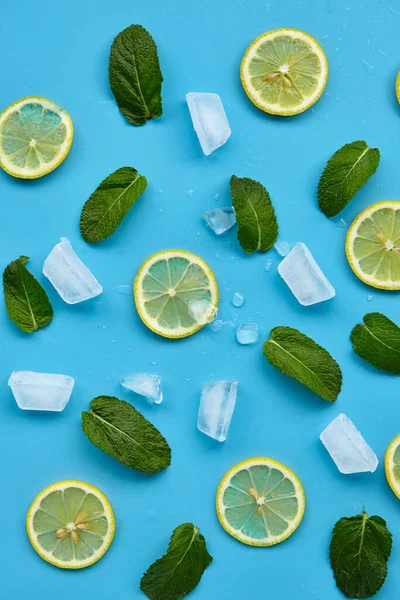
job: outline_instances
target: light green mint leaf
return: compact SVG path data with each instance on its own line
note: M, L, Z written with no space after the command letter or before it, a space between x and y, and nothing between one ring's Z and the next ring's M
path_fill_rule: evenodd
M146 178L138 173L137 170L131 167L122 167L103 180L99 186L92 194L85 204L81 213L80 226L82 236L87 242L92 243L100 241L112 235L124 218L132 206L147 187L147 182Z
M263 347L264 355L273 366L285 374L297 380L323 398L331 402L336 400L340 392L342 383L342 375L340 367L329 353L310 338L293 328L281 326L273 329L270 333L271 337L266 341Z
M207 550L205 538L199 533L199 529L189 522L176 528L172 534L167 553L150 566L142 578L140 587L150 600L178 600L190 593L198 584L205 570L213 560Z
M154 426L129 404L114 397L101 396L92 400L90 405L91 411L82 413L82 429L92 443L127 466L148 473L157 473L171 464L171 450L166 440Z
M386 526L386 522L379 516L369 517L364 510L360 515L340 519L335 525L330 546L330 560L337 585L342 593L349 598L369 598L375 595L382 586L385 580L388 571L387 564L392 548L392 536Z
M332 217L340 213L359 190L375 172L379 164L380 154L378 148L369 148L365 141L357 141L345 145L334 154L327 164L320 179L318 189L318 198L319 206L322 211L328 217Z
M239 178L233 175L230 181L230 186L233 204L238 224L238 239L242 247L246 253L250 254L258 251L265 252L272 248L278 237L278 227L275 212L268 192L262 184L249 178Z
M3 276L3 283L5 300L8 314L11 320L21 329L25 332L30 333L47 326L51 322L53 315L53 310L47 295L45 291L40 284L27 269L24 264L30 259L26 256L22 256L9 264L4 271Z
M383 314L375 312L366 314L363 319L364 324L359 324L355 326L351 333L351 338L354 352L367 362L379 369L395 374L400 374L400 329L396 324Z
M131 25L116 36L112 45L110 54L109 71L110 85L118 105L128 122L134 125L144 125L148 119L161 117L162 111L161 88L163 79L160 68L157 47L153 39L147 30L140 25Z

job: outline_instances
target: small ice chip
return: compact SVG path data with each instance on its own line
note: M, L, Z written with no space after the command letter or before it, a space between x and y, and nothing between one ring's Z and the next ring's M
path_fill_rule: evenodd
M237 292L235 292L232 298L232 305L238 308L242 306L244 302L244 296L241 294Z
M308 249L303 243L297 243L287 256L282 260L278 266L278 272L290 289L300 304L307 306L328 300L335 296L335 290L325 276Z
M188 189L187 191L187 195L189 199L193 197L194 192L193 189Z
M337 221L336 220L336 225L338 228L342 228L342 229L347 227L347 222L342 218Z
M131 285L119 285L114 289L116 290L118 294L122 295L131 296L133 295L133 289Z
M258 339L259 332L258 325L254 323L246 323L239 326L236 333L236 337L238 342L242 345L247 345L255 343Z
M223 380L206 384L203 388L202 391L199 409L197 426L200 431L220 442L226 441L235 406L238 389L238 382L234 380L232 381Z
M158 376L153 374L138 373L136 374L131 374L124 377L121 381L121 385L139 395L146 397L150 403L159 404L163 401L163 394L160 379Z
M25 371L14 371L11 375L8 381L15 399L20 409L26 410L55 411L59 412L64 409L70 398L75 382L73 378L65 375L40 373Z
M194 128L197 134L202 150L205 155L209 155L215 150L226 143L231 134L231 130L226 115L221 99L217 94L211 93L201 93L191 92L186 95L186 98Z
M69 304L75 304L95 297L102 293L102 287L91 272L75 253L69 241L65 238L61 238L61 242L54 247L46 259L43 266L43 273L50 281L64 301Z
M236 218L235 213L233 208L228 206L228 207L217 208L206 211L204 217L208 226L212 229L215 234L220 235L224 233L233 227L236 223Z
M269 272L272 266L273 262L273 260L272 259L268 259L265 264L264 266L264 270L267 272Z
M369 294L367 297L367 301L369 302L373 300L374 296L373 294Z
M321 434L320 439L329 453L341 473L348 474L366 472L374 472L378 465L378 461L377 457L354 425L344 414L340 414L337 418L332 421Z
M217 332L221 330L222 326L225 324L223 320L219 319L215 319L211 324L210 327L213 332Z
M281 257L284 257L289 253L290 249L290 245L288 242L284 241L279 241L274 244L274 247L277 252Z

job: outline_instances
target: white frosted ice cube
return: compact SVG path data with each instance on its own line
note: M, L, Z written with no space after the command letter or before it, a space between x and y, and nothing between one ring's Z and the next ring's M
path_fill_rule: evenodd
M160 379L158 376L153 374L138 373L136 374L131 374L124 377L121 382L122 386L134 392L147 398L151 404L160 404L163 399L163 394Z
M204 154L208 155L221 146L226 143L231 134L231 130L226 115L221 99L216 93L203 93L191 92L186 95L186 98L194 128L196 132L202 149Z
M237 292L235 292L232 298L232 305L238 308L242 306L244 302L244 296L241 294Z
M75 253L69 241L65 238L61 238L61 242L54 247L46 259L43 266L43 273L50 281L64 301L69 304L75 304L95 297L102 293L102 287L91 272Z
M217 208L206 211L204 215L207 224L213 231L216 235L220 235L224 233L233 227L236 223L236 218L235 213L233 208L229 206L225 207Z
M320 439L328 451L341 473L348 474L364 472L374 472L378 465L378 460L376 455L354 425L344 414L340 414L337 418L332 421L321 434Z
M290 289L300 304L306 306L328 300L335 296L335 290L323 273L310 252L304 243L297 243L285 258L281 262L278 266L278 272Z
M226 441L236 401L238 389L238 382L234 380L233 381L224 380L205 384L202 391L199 409L197 426L200 431L220 442Z
M40 373L25 371L14 371L11 375L8 382L18 406L23 410L62 411L68 402L70 398L75 382L73 378L65 375Z
M247 345L255 343L258 339L259 332L258 325L254 323L246 323L239 326L236 333L236 337L238 342L242 345Z

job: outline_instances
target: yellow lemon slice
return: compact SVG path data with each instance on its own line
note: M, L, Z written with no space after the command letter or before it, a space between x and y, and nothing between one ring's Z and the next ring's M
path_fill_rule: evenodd
M385 455L385 469L387 480L391 488L398 498L400 498L400 435L399 435L393 439L388 448Z

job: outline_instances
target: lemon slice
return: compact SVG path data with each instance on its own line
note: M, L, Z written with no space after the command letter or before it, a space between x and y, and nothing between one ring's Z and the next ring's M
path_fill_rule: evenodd
M400 103L400 72L399 72L396 78L395 88L396 92L396 96L399 103Z
M134 296L137 309L142 320L151 330L160 335L169 338L180 338L188 336L194 333L213 319L217 310L218 300L218 290L216 281L213 273L209 267L200 257L182 250L171 250L158 253L147 259L140 268L134 283Z
M302 520L305 508L305 497L303 488L298 478L292 471L282 464L269 458L253 458L240 463L233 467L223 478L218 489L216 503L218 518L223 528L236 539L246 544L254 546L270 546L281 542L288 538L297 528Z
M385 467L386 477L389 484L391 488L398 498L400 498L400 435L399 435L393 439L388 448L385 455Z
M400 290L400 201L382 201L369 207L359 214L349 228L346 241L346 253L350 266L359 279L372 287L389 290Z
M48 562L60 568L73 569L78 569L89 566L99 560L108 549L113 539L115 530L115 523L112 509L107 499L101 491L89 484L78 481L63 481L51 485L42 491L34 500L27 514L26 525L28 535L32 545L39 555Z
M296 29L287 28L270 31L255 39L247 50L242 61L240 73L242 84L251 101L259 108L267 113L285 116L290 116L303 112L316 102L321 95L325 87L328 75L328 65L326 57L318 42L308 34Z
M72 144L73 134L73 127L71 119L67 112L49 100L39 97L32 96L21 99L8 107L0 116L0 165L6 172L15 177L29 179L38 178L49 173L61 164L66 157Z

